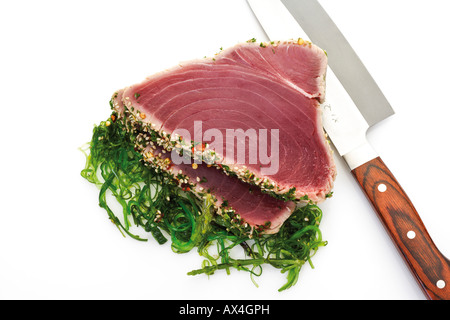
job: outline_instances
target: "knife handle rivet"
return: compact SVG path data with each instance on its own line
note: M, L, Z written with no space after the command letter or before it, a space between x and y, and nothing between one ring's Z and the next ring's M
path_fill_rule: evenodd
M410 239L414 239L416 235L414 231L411 230L407 232L407 237Z
M444 280L439 280L436 282L436 286L440 289L443 289L444 288L446 284Z
M381 183L380 183L377 188L379 192L385 192L387 190L387 186L385 184Z

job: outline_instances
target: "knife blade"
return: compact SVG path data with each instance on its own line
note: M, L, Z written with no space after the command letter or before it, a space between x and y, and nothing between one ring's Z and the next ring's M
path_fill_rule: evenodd
M358 109L353 100L344 88L330 66L328 66L326 78L327 77L326 101L322 107L323 124L326 131L340 155L343 156L350 168L353 169L364 163L377 157L376 153L367 142L366 137L366 132L370 126L362 113ZM305 40L311 40L302 28L296 21L284 5L278 0L247 0L249 4L263 28L269 39L274 40L292 38L302 38ZM391 114L387 112L384 114Z
M317 1L303 0L281 0L281 1L306 33L312 42L327 51L329 55L328 62L329 65L357 106L370 126L386 118L394 113L390 104L354 50L323 8ZM319 24L321 28L315 28ZM347 71L352 69L352 73ZM373 108L374 104L378 107ZM323 33L322 30L328 30Z
M312 41L317 40L322 48L326 48L330 62L327 71L327 83L326 102L322 107L324 128L339 153L346 161L353 175L358 182L403 258L428 299L450 299L450 262L438 249L431 238L414 206L392 173L366 140L366 132L370 126L382 120L393 113L392 108L356 54L325 11L316 0L247 0L256 17L270 40L282 40L288 38L301 38ZM336 57L331 56L336 52ZM346 70L352 70L351 74Z

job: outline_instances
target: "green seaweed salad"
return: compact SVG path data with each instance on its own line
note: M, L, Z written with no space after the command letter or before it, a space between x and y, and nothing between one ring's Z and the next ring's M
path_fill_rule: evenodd
M123 123L113 113L110 118L94 127L92 139L82 150L86 155L86 164L80 175L99 187L99 205L106 210L108 217L117 227L123 235L141 241L149 240L132 232L133 228L142 228L161 245L169 243L173 251L182 254L196 249L202 260L200 269L189 271L187 275L212 274L219 270L223 270L229 275L233 269L249 272L251 280L256 284L254 277L262 275L263 267L271 266L286 274L286 281L278 290L282 291L289 288L297 283L301 268L307 262L313 267L311 258L321 246L325 246L319 226L322 216L322 211L317 205L310 203L296 209L276 234L265 234L251 233L235 226L232 222L232 218L226 214L220 215L216 213L211 197L200 199L188 192L184 191L165 173L144 165L141 154L135 151L133 136L127 133ZM114 212L113 208L121 208L118 212Z

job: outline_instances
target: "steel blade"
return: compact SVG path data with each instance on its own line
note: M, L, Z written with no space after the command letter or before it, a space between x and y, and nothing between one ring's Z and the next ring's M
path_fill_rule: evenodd
M380 121L393 114L394 111L384 95L358 56L335 24L317 0L281 0L281 1L300 25L312 42L328 52L328 61L329 65L361 112L370 126Z

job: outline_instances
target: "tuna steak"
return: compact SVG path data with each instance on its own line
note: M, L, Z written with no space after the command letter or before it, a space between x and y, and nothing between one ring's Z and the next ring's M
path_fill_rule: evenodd
M322 202L331 191L336 173L331 151L322 126L320 104L324 99L325 91L326 55L323 50L308 42L300 40L269 43L247 42L222 51L213 58L190 61L154 75L142 82L124 89L122 98L125 106L142 126L146 126L160 137L158 144L169 150L175 148L188 153L192 150L192 158L203 160L246 182L257 186L264 192L285 200L304 200Z

